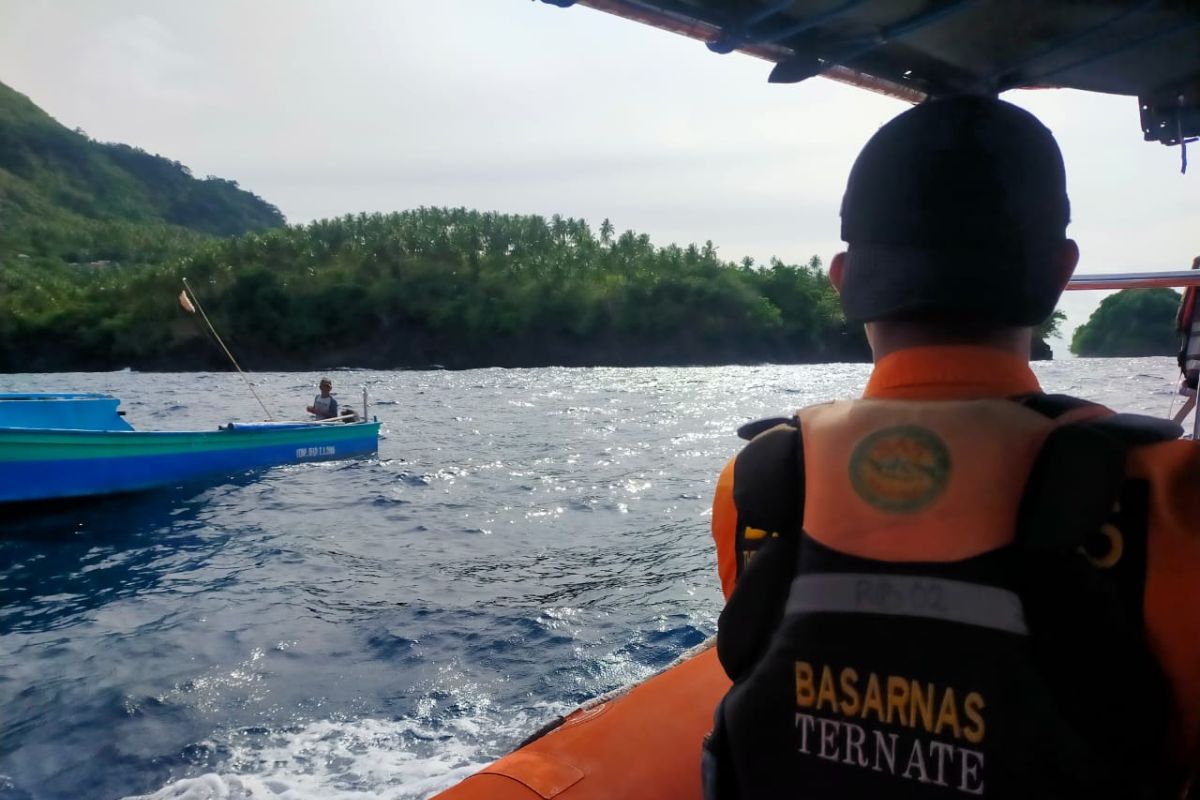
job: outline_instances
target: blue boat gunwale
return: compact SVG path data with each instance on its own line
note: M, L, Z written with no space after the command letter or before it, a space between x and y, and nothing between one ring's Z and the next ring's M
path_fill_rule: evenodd
M87 437L101 436L164 437L235 435L252 436L275 432L310 431L322 431L339 432L359 429L366 426L380 427L382 423L376 420L351 422L338 426L313 422L271 423L229 423L213 429L197 430L102 430L78 428L59 428L8 426L0 426L0 437L9 432L28 434L38 433Z
M377 453L381 423L376 419L356 421L340 420L311 420L229 423L202 430L134 430L117 411L120 399L111 395L95 393L9 393L0 395L0 440L0 503L24 503L55 499L129 493L245 470L368 456Z
M101 399L120 399L108 394L91 392L93 393L0 393L0 401L18 400L25 401L31 400L36 401L71 401Z

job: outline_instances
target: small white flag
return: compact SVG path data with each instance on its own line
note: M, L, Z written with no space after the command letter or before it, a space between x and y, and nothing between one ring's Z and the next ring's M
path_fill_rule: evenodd
M188 296L186 290L181 290L179 297L179 301L182 308L189 313L195 313L195 309Z

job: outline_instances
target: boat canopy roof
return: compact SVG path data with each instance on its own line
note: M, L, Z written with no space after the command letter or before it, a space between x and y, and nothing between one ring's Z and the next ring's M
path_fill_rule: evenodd
M1015 88L1060 87L1139 97L1144 139L1174 145L1200 134L1200 0L542 0L555 6L587 6L699 39L716 53L741 51L775 63L768 80L785 84L821 75L915 102L934 96L965 93L996 93Z

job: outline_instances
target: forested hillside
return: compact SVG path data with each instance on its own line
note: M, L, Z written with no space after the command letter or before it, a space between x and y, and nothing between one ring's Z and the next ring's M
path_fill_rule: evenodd
M151 263L192 248L206 235L224 236L277 227L285 222L277 208L232 182L218 178L196 179L184 165L124 144L99 143L58 123L25 96L0 83L0 259L10 260L18 255L71 262L114 261Z

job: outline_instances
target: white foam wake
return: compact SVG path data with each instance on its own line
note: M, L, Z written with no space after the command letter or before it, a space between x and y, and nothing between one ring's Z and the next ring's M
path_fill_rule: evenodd
M316 721L296 730L235 735L227 742L209 742L230 754L220 771L177 780L150 794L127 797L123 800L276 800L420 800L459 781L500 755L512 742L563 710L547 707L535 716L518 712L499 724L495 720L465 719L441 721L435 728L419 721L364 719L351 722Z

